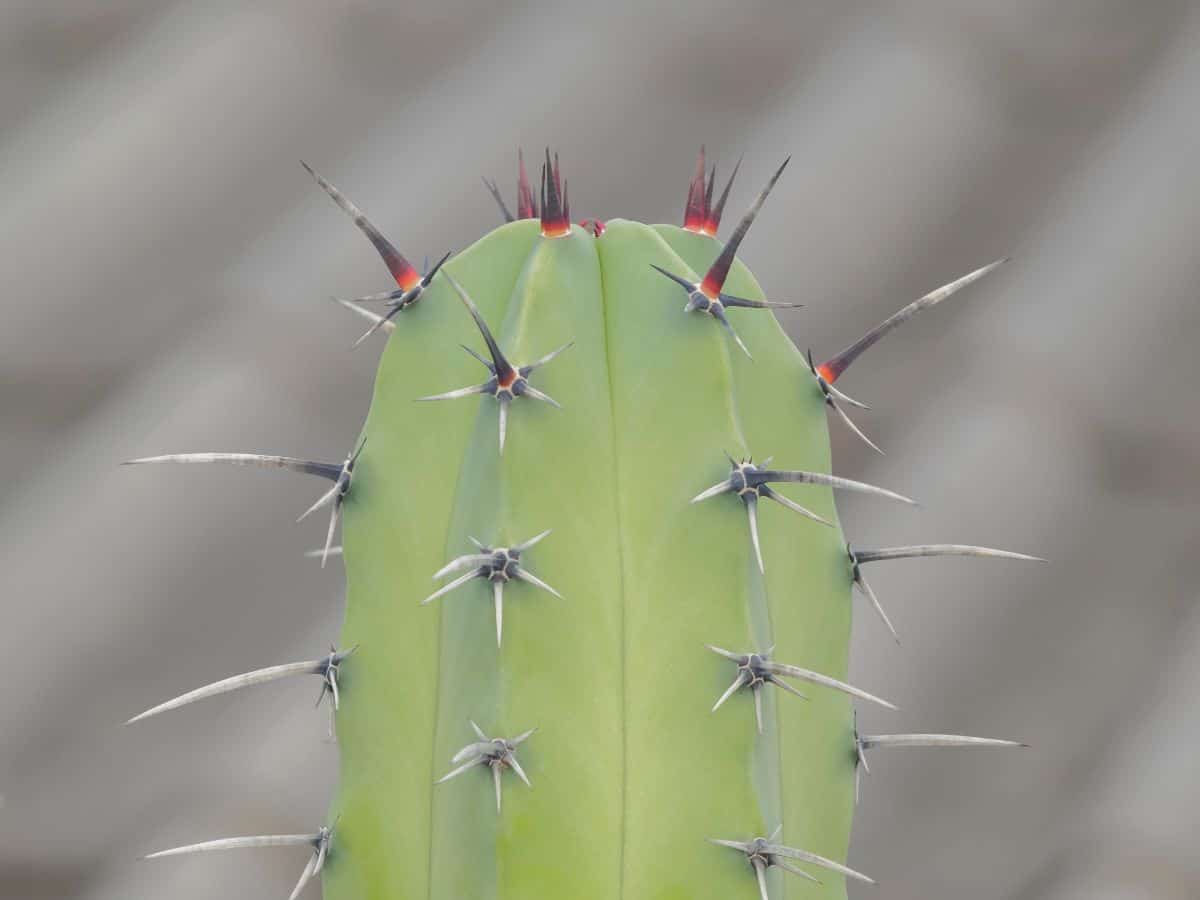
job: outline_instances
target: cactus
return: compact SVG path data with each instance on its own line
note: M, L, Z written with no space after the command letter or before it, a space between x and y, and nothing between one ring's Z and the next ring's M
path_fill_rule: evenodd
M256 846L307 846L313 852L292 897L319 873L329 900L490 898L494 900L845 897L845 879L872 880L845 863L859 776L868 750L891 746L1011 746L1012 742L944 735L859 735L852 701L893 704L846 682L853 588L861 589L895 634L860 569L866 562L936 554L1034 558L956 544L857 551L842 535L832 497L840 489L911 503L895 492L831 474L826 409L867 440L842 407L865 407L834 386L852 362L888 331L994 269L987 265L912 303L825 364L795 348L770 309L794 303L767 299L736 253L787 163L780 166L724 244L715 238L734 177L714 203L715 169L707 170L702 150L687 196L684 228L619 220L571 225L566 184L547 150L536 199L520 158L516 216L495 184L484 180L507 221L473 245L420 273L338 189L304 166L373 243L398 288L340 303L370 322L358 344L380 331L388 335L366 424L342 464L254 454L175 454L133 462L219 462L284 468L333 483L309 511L331 507L322 558L343 555L348 601L339 651L218 681L134 717L133 721L234 689L296 674L320 675L342 752L340 787L326 822L302 834L218 839L153 855ZM343 547L330 547L341 516Z

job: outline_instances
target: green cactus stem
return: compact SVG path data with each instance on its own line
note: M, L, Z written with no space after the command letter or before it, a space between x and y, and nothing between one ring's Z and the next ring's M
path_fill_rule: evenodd
M301 885L320 871L328 900L693 900L697 898L844 898L846 879L871 880L846 864L858 769L869 746L994 746L1007 743L942 735L858 736L851 699L893 705L847 682L853 587L869 592L858 566L869 561L924 555L1009 555L956 544L855 552L841 531L832 494L846 488L906 502L900 494L832 474L826 410L852 401L832 385L856 357L896 325L992 270L986 266L907 307L839 356L818 366L798 350L771 311L791 301L769 301L736 253L785 166L780 166L724 244L715 238L734 177L713 203L715 176L701 156L689 189L684 228L621 220L573 225L557 159L546 153L536 200L521 159L515 217L489 181L506 223L421 275L338 189L308 169L375 246L399 288L344 303L386 338L370 408L354 454L340 465L292 460L284 466L330 479L333 511L324 558L340 513L348 599L340 647L358 649L217 682L145 714L288 674L318 674L335 694L341 782L324 831L283 837L314 850Z

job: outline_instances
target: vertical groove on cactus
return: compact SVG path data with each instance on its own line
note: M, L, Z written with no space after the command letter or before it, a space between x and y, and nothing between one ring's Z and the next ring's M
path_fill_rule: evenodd
M341 465L250 454L185 454L142 461L224 462L290 468L334 482L314 507L333 506L322 558L341 552L348 581L343 652L225 679L148 710L133 721L241 687L295 674L319 674L337 712L341 784L326 827L315 834L220 839L155 855L255 846L309 845L313 852L295 892L321 873L328 900L680 900L698 897L845 898L845 878L872 881L845 863L859 774L870 748L921 746L1000 747L1014 742L940 734L858 734L851 698L896 707L847 681L852 589L859 587L892 629L859 566L879 560L947 555L1032 559L1021 554L951 543L857 551L844 540L831 491L857 490L911 503L904 495L831 474L826 407L831 407L861 436L838 403L861 406L832 385L851 362L892 328L995 268L995 262L919 299L820 367L800 353L769 309L796 304L769 301L736 254L785 160L725 244L713 240L738 164L714 206L715 167L706 175L703 149L689 189L684 227L592 220L573 227L557 158L546 151L537 204L520 155L515 218L494 182L484 180L506 224L421 276L343 194L305 166L372 242L401 289L341 303L359 315L388 336L369 413L355 450ZM728 308L763 311L738 317L736 332L724 314ZM339 514L343 521L343 548L330 547ZM416 403L478 395L479 403ZM383 314L357 304L385 301Z
M627 529L621 504L617 503L614 509L617 531L616 549L618 568L618 584L621 600L619 610L619 689L621 724L621 775L619 800L622 824L618 854L618 897L626 896L626 867L629 856L629 830L624 827L629 806L629 731L628 726L630 691L629 680L630 655L629 650L629 613L628 606L629 590L626 541ZM604 300L603 328L609 420L611 424L609 445L612 462L612 477L618 496L623 496L627 486L619 464L616 403L614 379L614 335L612 318L610 314L609 285L604 273L603 259L597 246L597 256L600 263L601 293ZM598 231L593 234L598 238L604 231Z

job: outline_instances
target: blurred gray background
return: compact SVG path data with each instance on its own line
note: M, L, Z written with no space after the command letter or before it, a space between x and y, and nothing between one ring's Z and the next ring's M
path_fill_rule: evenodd
M311 682L277 684L125 729L124 718L175 693L247 668L313 656L338 633L341 567L318 568L300 555L323 537L323 523L292 524L317 488L299 476L219 469L118 469L122 458L172 450L243 449L341 459L365 415L379 342L348 352L363 325L325 299L388 286L371 248L297 165L302 156L343 188L413 258L464 245L498 221L478 175L498 178L512 203L516 148L560 150L575 216L679 221L696 148L703 141L723 168L747 154L729 217L737 216L784 153L794 160L742 252L770 292L809 304L785 320L800 344L831 354L901 304L1001 254L1016 257L1002 272L888 338L841 382L877 408L859 421L889 452L880 458L834 424L836 471L920 497L921 511L841 498L847 534L862 545L959 540L1039 553L1048 565L940 560L875 565L869 574L906 640L898 649L864 605L857 609L853 680L901 701L902 716L863 714L866 730L941 730L1026 739L1033 749L1017 753L881 751L865 784L850 861L883 883L852 894L885 898L1194 898L1200 895L1200 741L1199 412L1200 8L1182 0L916 0L906 3L711 0L650 8L641 2L218 3L9 1L0 5L0 458L8 474L0 508L6 690L0 692L0 894L2 898L285 897L305 858L286 849L137 864L145 851L226 834L311 830L324 816L337 762Z

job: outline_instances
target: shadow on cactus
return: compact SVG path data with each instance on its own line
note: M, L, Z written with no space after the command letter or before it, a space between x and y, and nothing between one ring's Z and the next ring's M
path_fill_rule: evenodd
M135 462L223 462L289 469L333 482L312 509L331 507L326 544L316 555L342 554L348 583L342 650L225 679L160 705L135 720L241 687L298 674L320 675L342 751L340 786L327 823L301 834L217 839L153 855L260 846L306 846L312 851L293 897L318 873L330 900L490 899L494 900L845 897L845 879L872 880L845 863L858 780L870 749L916 746L1013 747L1013 742L939 734L860 735L852 700L892 704L845 681L854 587L862 590L894 631L860 569L867 562L922 556L1034 557L950 543L860 551L847 542L838 523L832 491L845 488L904 502L902 495L831 474L826 409L867 440L842 407L866 407L834 386L853 361L895 327L993 270L986 265L908 305L839 354L819 365L796 348L777 322L770 302L735 255L787 164L780 166L724 244L715 237L734 177L714 204L715 175L701 153L687 196L684 228L616 220L573 225L558 160L546 153L536 197L521 157L515 217L494 182L486 182L507 221L472 246L420 273L336 187L304 166L373 243L397 288L341 303L370 322L359 343L379 331L387 335L367 423L343 464L245 453L176 454ZM343 547L329 547L340 516Z

